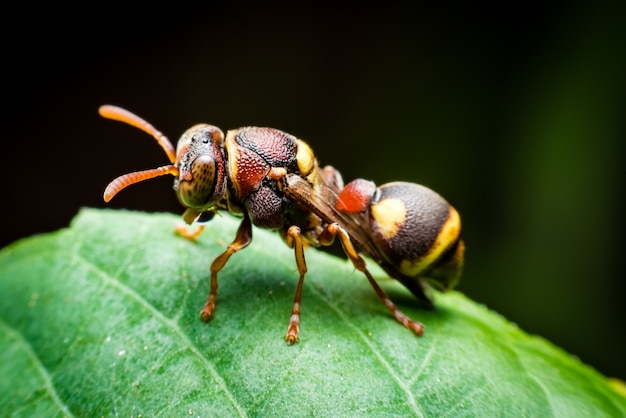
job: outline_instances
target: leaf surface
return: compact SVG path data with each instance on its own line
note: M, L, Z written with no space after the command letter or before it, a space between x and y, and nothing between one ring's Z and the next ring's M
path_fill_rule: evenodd
M233 256L220 275L218 303L213 321L204 324L198 316L208 291L209 266L235 236L238 221L226 214L213 220L195 243L172 233L180 218L172 215L83 208L67 229L18 241L0 251L0 382L0 401L2 416L273 416L471 416L482 415L537 416L626 416L626 399L614 390L605 377L540 337L531 336L493 312L456 292L435 295L436 310L428 311L419 306L409 292L369 263L383 287L404 313L426 324L426 335L417 338L392 318L364 278L349 262L314 249L306 250L308 272L304 287L299 344L288 346L284 340L298 276L292 251L273 232L255 229L251 246Z

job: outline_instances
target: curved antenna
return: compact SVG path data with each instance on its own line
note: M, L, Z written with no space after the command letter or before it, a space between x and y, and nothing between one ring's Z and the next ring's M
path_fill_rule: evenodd
M151 124L133 113L120 107L112 105L104 105L99 108L99 114L105 118L126 123L139 129L153 136L164 151L172 164L176 162L176 154L175 149L167 137L158 130Z
M179 173L178 168L172 165L158 167L158 168L129 173L118 177L109 183L105 190L103 197L104 197L105 202L109 202L118 192L130 185L160 176L170 174L177 177Z

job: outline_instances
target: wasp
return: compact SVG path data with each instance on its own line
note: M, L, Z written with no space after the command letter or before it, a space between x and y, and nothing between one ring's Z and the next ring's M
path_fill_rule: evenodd
M188 238L195 238L203 229L203 223L211 220L218 211L224 210L242 218L234 239L210 265L209 294L199 316L207 322L215 315L218 287L218 273L224 268L231 256L251 244L253 226L276 230L293 251L299 276L285 339L290 346L298 341L303 285L307 269L304 248L309 245L317 247L331 245L337 238L353 266L365 275L378 296L397 320L417 335L423 335L424 326L401 312L374 279L360 253L364 254L380 265L390 277L397 279L428 306L433 306L426 288L431 285L442 290L452 289L458 280L463 266L464 244L460 237L460 219L456 210L432 190L418 184L395 182L378 187L372 182L358 178L344 186L341 174L332 166L320 167L311 148L304 140L274 128L252 126L229 130L225 134L218 127L202 123L193 126L182 134L175 149L167 137L148 122L127 110L116 106L104 105L98 109L102 117L126 123L152 135L167 155L170 163L160 167L121 175L109 183L104 192L104 199L107 203L121 190L133 184L164 175L172 175L177 198L184 208L183 219L188 224L199 223L200 227L194 232L178 228L177 232Z

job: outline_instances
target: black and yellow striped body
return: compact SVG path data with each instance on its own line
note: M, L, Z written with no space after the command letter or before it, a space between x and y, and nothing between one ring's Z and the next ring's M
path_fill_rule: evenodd
M460 217L455 209L437 193L426 187L414 183L402 182L393 182L378 187L370 181L358 179L346 185L339 196L337 206L339 210L354 217L361 217L361 226L368 229L367 233L376 247L377 253L369 255L382 258L381 264L389 274L400 280L415 293L419 295L421 287L411 281L422 279L438 289L449 290L457 284L463 267L464 245L460 237L461 225Z

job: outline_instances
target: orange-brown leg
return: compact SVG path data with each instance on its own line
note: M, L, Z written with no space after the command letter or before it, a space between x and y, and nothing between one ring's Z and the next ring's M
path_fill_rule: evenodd
M377 283L367 268L364 260L355 249L349 236L345 229L335 223L331 223L325 228L320 235L319 240L322 245L330 245L334 240L335 236L338 236L341 244L346 255L352 262L356 269L364 273L379 298L399 322L417 335L422 335L424 330L423 324L413 320L400 311Z
M194 241L203 231L205 227L205 225L198 225L196 229L193 231L189 231L186 226L181 225L177 225L174 230L176 234L180 236L189 240Z
M300 318L300 310L302 290L305 275L307 271L306 263L304 255L304 246L302 241L300 228L296 226L291 226L287 232L286 240L288 245L294 249L296 264L300 275L293 301L293 305L287 333L285 337L288 344L291 345L297 342L298 338Z
M212 318L215 308L218 288L217 275L223 268L231 256L235 253L249 245L252 239L252 227L250 219L246 213L237 231L236 236L232 243L228 246L226 250L213 261L210 268L211 275L210 282L210 289L206 304L201 311L201 317L205 322Z

